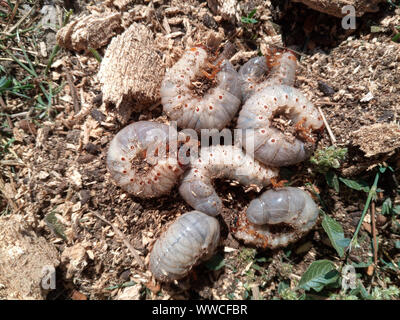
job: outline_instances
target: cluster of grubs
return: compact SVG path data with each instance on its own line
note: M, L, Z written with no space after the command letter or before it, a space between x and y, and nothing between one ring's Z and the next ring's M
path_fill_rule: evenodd
M126 191L138 197L149 198L168 194L175 185L180 182L179 192L185 201L196 210L182 215L169 227L155 243L150 256L150 270L157 280L168 282L185 277L193 267L211 256L219 244L220 234L219 222L215 217L222 212L222 202L213 186L213 180L219 178L235 181L245 186L259 190L271 184L275 187L266 191L258 198L250 202L246 212L239 215L236 224L230 231L240 240L261 247L275 248L285 246L301 237L315 225L318 215L318 207L306 192L298 188L277 186L273 183L279 173L279 167L298 163L308 158L313 148L314 141L313 132L323 128L323 122L316 108L299 90L294 88L297 59L291 51L276 51L265 57L255 57L243 65L237 72L227 58L222 55L217 59L211 59L207 50L199 46L186 51L177 63L167 71L161 86L161 95L164 112L181 129L192 129L198 132L202 129L223 129L230 123L242 105L237 122L237 128L244 134L237 145L218 145L202 148L199 156L188 164L182 164L181 154L172 152L171 144L176 142L184 147L189 137L170 125L147 121L134 122L123 129L112 139L107 158L107 165L114 181Z

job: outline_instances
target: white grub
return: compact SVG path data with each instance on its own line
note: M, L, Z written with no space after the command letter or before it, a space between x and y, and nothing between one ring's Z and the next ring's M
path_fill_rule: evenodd
M215 190L212 183L215 178L223 178L237 182L245 186L258 190L271 183L271 178L278 177L278 170L274 168L267 168L242 151L242 149L236 146L220 146L213 146L201 149L200 157L192 164L190 170L185 173L179 191L184 200L195 209L213 216L218 215L222 209L222 202Z
M299 132L305 135L305 140L314 141L309 135L313 131L323 128L323 120L317 109L298 89L292 87L295 81L296 57L290 52L274 54L272 58L257 57L250 60L239 71L242 81L242 90L245 101L238 118L237 128L244 130L242 144L248 153L254 153L254 157L264 164L277 167L290 165L298 163L308 158L313 148L313 144L307 145L301 140L291 135L291 137L272 125L272 121L276 116L284 115L288 121L287 125L293 126ZM263 75L270 70L269 78L262 82Z
M155 278L161 281L168 282L180 279L186 276L194 266L200 263L201 261L206 260L212 256L219 243L220 235L220 228L218 220L203 213L198 211L191 211L180 216L155 243L150 255L150 269Z
M169 137L177 137L176 129L165 124L147 121L140 121L130 124L123 129L112 139L107 156L107 165L113 179L116 183L129 193L142 198L150 198L168 194L176 183L183 170L178 162L176 157L170 157L168 151Z
M272 189L265 192L259 197L250 202L246 212L246 217L241 216L238 221L235 236L247 243L262 247L272 248L283 247L299 239L313 228L317 220L319 211L318 207L310 196L306 192L301 189L292 187L285 187L278 189ZM280 226L281 230L274 228L274 226Z
M222 56L213 66L210 62L207 51L199 47L193 47L185 52L175 65L167 71L162 83L160 92L164 111L170 119L177 121L178 127L183 128L191 128L197 130L209 128L213 128L222 129L230 122L237 112L239 108L241 100L241 91L239 78L237 73L230 62ZM201 73L208 67L218 72L214 75L212 74L208 76L213 83L210 88L206 88L204 93L200 89L204 84L200 81L205 78L204 73Z
M289 51L285 52L275 52L269 50L269 56L260 56L252 58L241 67L239 71L239 75L241 80L243 101L246 101L251 95L265 87L275 84L281 84L290 86L294 86L296 72L297 62L296 58L293 53ZM268 73L268 79L265 78Z

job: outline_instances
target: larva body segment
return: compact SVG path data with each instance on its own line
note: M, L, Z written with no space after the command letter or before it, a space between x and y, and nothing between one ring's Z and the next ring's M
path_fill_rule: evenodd
M278 167L295 164L305 160L310 155L312 148L306 146L304 142L297 138L287 136L280 130L272 127L271 122L277 115L283 114L290 122L292 126L301 126L310 130L316 130L323 127L323 121L317 110L314 106L299 90L287 85L272 85L266 87L252 95L245 103L239 115L238 120L237 127L241 129L245 129L242 143L244 148L249 152L254 151L254 157L258 160L265 164Z
M179 191L184 200L195 209L216 217L222 210L222 203L213 186L213 180L217 178L223 178L235 181L245 186L260 189L269 184L271 179L278 176L278 170L274 168L269 168L265 167L248 155L243 152L242 149L236 146L223 146L219 145L201 149L200 157L192 164L190 170L185 173Z
M220 235L220 228L218 220L203 213L198 211L191 211L180 216L155 243L150 255L150 269L155 278L161 281L168 282L180 279L186 276L193 267L202 261L206 260L212 256L219 243Z
M268 86L276 84L281 84L290 86L294 86L297 63L296 58L292 52L288 51L283 53L276 53L272 58L261 56L252 58L241 67L238 72L242 83L242 96L244 102L253 94L258 91L259 91Z
M303 132L320 129L323 125L322 119L314 105L297 89L293 88L296 73L297 61L295 56L291 51L279 52L266 58L258 57L249 60L239 71L242 83L242 93L245 102L239 115L237 127L244 130L244 138L241 143L248 153L254 153L254 157L264 164L279 167L298 163L309 157L313 147L294 137L285 135L282 131L272 126L272 121L276 116L283 115L289 120L288 124ZM268 77L265 81L265 74L269 70Z
M266 58L263 56L259 56L253 58L248 61L242 66L240 68L238 72L241 80L242 92L242 98L244 102L254 93L255 89L261 82L265 77L265 76L270 70L267 65Z
M205 88L201 89L203 85L201 81L197 81L206 67L210 65L207 52L201 48L195 47L185 52L178 62L170 69L167 72L162 82L160 92L164 111L170 119L177 121L177 125L181 128L191 128L197 130L211 128L222 129L229 123L237 112L241 101L241 87L238 74L229 61L224 59L211 67L216 70L220 68L216 75L209 75L214 84L209 89Z
M107 156L107 166L111 175L113 180L126 191L136 196L143 198L148 198L160 196L168 193L176 183L183 171L176 158L172 158L167 155L169 137L177 137L176 129L165 124L147 121L140 121L131 124L119 131L110 144Z
M238 238L257 246L266 246L269 248L275 248L285 246L299 239L313 227L317 220L319 211L318 207L310 196L304 191L298 188L288 187L277 189L272 189L265 192L259 197L250 202L246 212L246 216L239 219L235 235ZM273 225L284 225L290 227L289 231L284 229L280 232L274 231Z

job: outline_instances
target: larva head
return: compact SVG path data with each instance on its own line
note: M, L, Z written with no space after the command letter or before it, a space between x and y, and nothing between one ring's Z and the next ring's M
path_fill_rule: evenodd
M266 192L260 197L250 202L249 206L246 212L247 217L250 222L257 225L272 224L280 223L284 221L288 213L289 209L288 197L287 193L285 189L281 189L275 190L271 189Z
M250 202L249 206L246 212L247 217L250 222L257 225L285 223L289 225L298 224L300 228L301 226L300 220L315 220L315 210L316 206L310 197L306 192L298 188L290 187L283 187L285 188L271 189L265 192L258 198Z

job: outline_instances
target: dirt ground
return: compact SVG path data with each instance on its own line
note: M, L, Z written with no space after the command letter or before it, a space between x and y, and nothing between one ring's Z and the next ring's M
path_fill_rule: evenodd
M124 0L99 4L80 1L54 2L55 7L75 10L70 20L79 14L86 15L97 10L125 12L119 34L133 22L144 24L155 34L157 49L165 66L171 66L190 43L199 43L210 30L233 42L238 52L232 60L235 68L272 45L290 48L299 55L299 66L295 86L308 96L323 112L338 146L348 148L348 156L335 171L340 178L363 180L372 186L379 164L390 166L393 170L382 174L376 201L376 229L379 241L377 266L370 265L373 258L371 216L368 212L361 229L359 244L346 258L340 259L320 223L307 236L287 248L276 250L253 249L236 240L229 231L236 218L258 194L222 181L216 181L216 189L222 198L225 209L220 221L222 226L222 240L216 259L225 263L221 269L208 263L200 265L184 280L170 284L155 283L147 266L150 249L165 228L179 216L191 209L179 196L177 187L167 196L149 200L140 199L125 193L111 181L105 162L109 142L124 125L102 104L101 85L97 76L100 64L91 51L60 50L55 57L47 77L54 87L62 85L61 91L53 96L50 106L45 113L30 100L1 91L1 123L2 155L0 172L2 195L0 199L1 215L20 215L42 236L57 247L61 262L57 270L57 289L49 293L47 299L225 299L296 299L305 291L296 289L299 280L313 261L327 259L338 265L344 262L365 263L365 267L357 269L367 290L372 291L376 288L400 287L400 218L399 214L382 212L385 199L391 199L393 208L400 203L398 182L399 178L398 129L376 131L368 126L375 124L398 124L400 113L400 45L392 40L400 21L400 9L386 3L381 4L379 13L368 13L357 19L357 30L341 29L341 20L310 9L302 4L285 1L243 1L233 15L223 14L220 8L211 8L207 1L128 1L123 9L117 8ZM342 225L346 237L351 238L357 228L368 194L340 184L339 193L328 186L324 177L310 161L282 169L280 174L293 186L303 187L310 192L318 192L323 210ZM44 70L56 41L54 29L39 30L30 38L29 33L18 42L16 37L1 41L10 51L25 45L38 70ZM155 119L165 122L161 104L133 112L127 122ZM22 81L26 76L23 69L2 49L0 55L4 73ZM19 26L26 28L38 22L44 14L39 7L34 7L34 13ZM318 137L317 150L332 145L332 138L325 129ZM306 298L327 299L332 294L339 294L339 288L324 293L311 292ZM137 250L147 265L144 269L136 262L127 243ZM247 17L255 9L256 23L244 23L240 17ZM40 91L37 85L29 90L30 96L39 97ZM40 43L45 43L47 57L40 54ZM96 50L103 57L106 44ZM16 49L17 57L26 58ZM372 140L374 144L374 150L368 149ZM366 147L372 155L366 157ZM355 132L365 127L360 135ZM285 285L291 290L282 290Z

